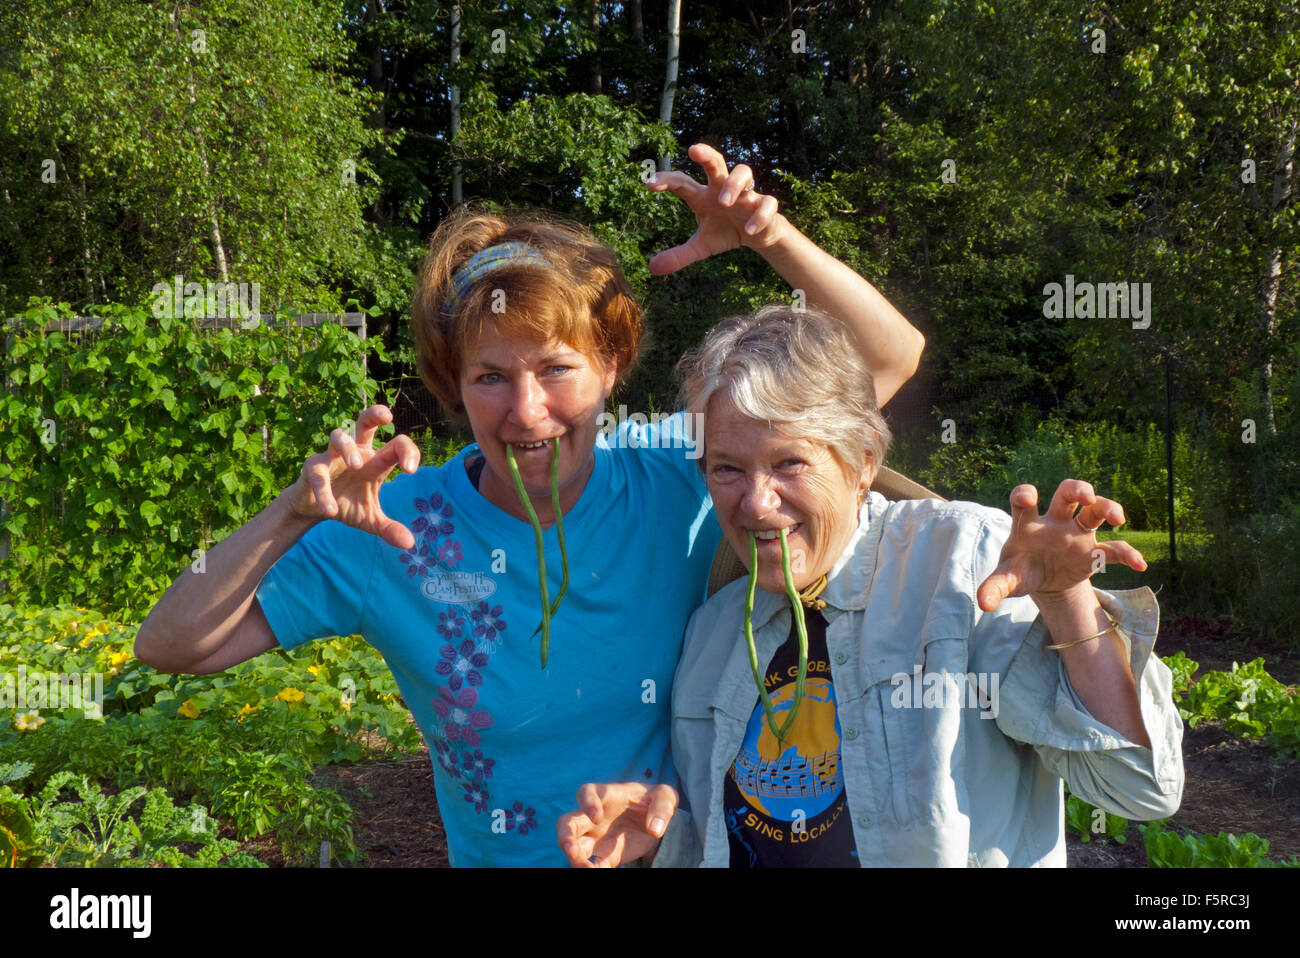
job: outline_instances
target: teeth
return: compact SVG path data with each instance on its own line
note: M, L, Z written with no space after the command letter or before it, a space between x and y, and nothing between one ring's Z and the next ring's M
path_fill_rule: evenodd
M769 531L759 531L755 532L756 538L760 540L774 540L779 538L780 530L773 530ZM786 530L788 536L800 526L798 524Z
M546 440L533 443L513 443L517 448L532 449L544 447L550 443Z

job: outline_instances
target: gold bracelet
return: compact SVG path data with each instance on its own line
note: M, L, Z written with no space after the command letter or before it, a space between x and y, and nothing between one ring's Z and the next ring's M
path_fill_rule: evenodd
M1103 610L1111 624L1108 628L1087 637L1065 643L1044 646L1049 650L1059 650L1068 648L1082 644L1098 638L1108 633L1118 629L1118 624L1110 614L1104 608Z

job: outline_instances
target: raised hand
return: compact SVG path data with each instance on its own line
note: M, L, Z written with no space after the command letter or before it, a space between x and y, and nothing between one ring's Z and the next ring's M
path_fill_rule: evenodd
M777 199L752 190L754 179L750 168L742 163L728 173L726 161L718 151L705 144L694 144L689 151L689 156L704 169L708 183L703 185L681 171L658 172L647 181L648 188L656 192L670 191L688 204L697 219L697 230L686 243L661 252L649 261L648 268L655 275L669 274L697 261L743 245L759 250L777 243L790 225L777 212Z
M1029 595L1041 607L1045 604L1059 604L1083 589L1090 589L1089 580L1094 567L1094 553L1099 549L1107 562L1119 563L1144 572L1148 565L1138 550L1124 541L1097 542L1094 531L1105 522L1117 527L1125 522L1122 506L1116 501L1098 497L1088 483L1070 478L1059 485L1044 516L1037 514L1037 488L1027 483L1014 488L1010 497L1013 531L1003 548L997 569L979 586L977 597L981 610L992 611L1006 597Z
M332 431L328 451L307 457L299 478L289 491L293 513L304 517L333 519L378 536L396 548L409 549L415 545L414 535L407 527L385 515L379 505L379 493L386 479L397 465L410 474L418 469L421 454L409 435L397 435L379 450L373 449L374 436L379 426L392 421L392 413L385 405L373 405L362 412L353 434L341 429Z
M617 784L585 784L577 792L579 811L565 814L557 822L557 840L574 868L613 867L642 858L657 851L661 839L677 807L678 797L675 789L663 784L650 788L639 782Z

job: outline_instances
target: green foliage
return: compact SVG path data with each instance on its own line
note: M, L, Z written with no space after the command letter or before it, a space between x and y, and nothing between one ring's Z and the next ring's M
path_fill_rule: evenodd
M1166 828L1163 821L1138 825L1145 843L1149 867L1178 868L1207 868L1300 867L1300 856L1281 862L1266 858L1270 843L1252 832L1240 836L1222 832L1214 836L1200 835L1189 831L1185 836Z
M1189 689L1185 707L1180 708L1184 718L1193 729L1203 719L1219 719L1225 721L1225 730L1234 735L1260 738L1267 733L1267 718L1275 711L1289 702L1285 687L1265 671L1263 658L1258 658L1242 666L1234 662L1231 672L1208 672Z
M1101 840L1112 840L1119 844L1124 844L1128 841L1127 830L1128 820L1095 807L1071 794L1068 794L1066 804L1066 825L1068 830L1079 836L1082 842L1087 843L1094 838Z
M141 867L160 864L172 867L266 867L238 848L238 841L219 837L216 823L201 804L177 808L165 789L129 788L110 795L84 776L65 771L51 776L35 796L26 797L6 784L0 786L0 865L11 867L43 865L55 867ZM15 782L28 776L33 768L28 762L12 766L0 766L0 778ZM75 792L76 800L60 800L68 790Z
M1011 487L1022 482L1031 482L1049 496L1064 477L1086 478L1099 494L1123 503L1128 529L1167 529L1167 463L1164 435L1153 423L1140 430L1124 430L1112 424L1068 424L1056 419L1039 423L1032 437L1023 440L1009 451L1003 475L981 487L976 501L1005 503ZM1181 532L1202 529L1205 522L1200 510L1201 492L1208 477L1204 452L1185 431L1174 434L1175 512Z
M1300 579L1300 498L1283 500L1272 513L1257 512L1234 524L1216 520L1214 539L1203 548L1190 550L1185 557L1180 554L1179 592L1187 594L1205 608L1231 611L1256 633L1275 637L1281 644L1300 650L1300 593L1294 586Z
M1141 429L1124 429L1115 425L1049 419L1036 423L1031 434L1009 448L989 440L986 433L965 431L954 423L956 441L937 444L916 436L901 435L889 453L891 462L923 483L949 496L1004 509L1013 486L1028 482L1037 486L1043 504L1065 478L1086 478L1099 494L1122 502L1128 522L1124 528L1139 530L1167 528L1167 478L1164 434L1152 423ZM1215 477L1205 452L1187 431L1175 432L1175 510L1180 533L1203 529L1205 522L1201 507Z
M185 795L228 824L240 841L274 833L288 857L305 862L326 839L343 859L355 857L350 810L336 793L310 784L314 767L332 762L360 760L377 753L409 753L419 749L420 736L381 657L358 636L316 642L292 652L274 651L212 676L174 676L157 672L130 657L136 627L121 625L85 608L29 609L0 604L0 673L103 675L103 707L40 707L38 728L19 728L19 708L0 708L0 751L11 764L0 766L0 780L68 783L56 777L67 768L84 769L87 777L124 790L111 802L97 797L92 781L78 790L85 811L63 808L60 829L73 855L83 858L139 857L162 842L181 815L198 816L193 810L172 814L161 806L136 832L125 821L135 802L145 796L144 812L153 807L144 789L164 789L167 795ZM9 792L0 797L0 853L21 858L44 839L24 829L53 810L57 790L44 805L22 804ZM129 838L135 850L118 849Z
M1173 692L1182 718L1193 728L1202 721L1223 721L1225 732L1240 737L1265 738L1282 756L1300 757L1300 697L1266 672L1262 657L1241 666L1235 662L1230 672L1209 671L1193 684L1192 678L1200 666L1180 651L1175 655L1161 659L1173 672Z
M1199 670L1199 663L1189 659L1184 651L1180 650L1172 656L1163 657L1162 661L1170 668L1172 675L1172 690L1175 698L1185 697L1190 687L1193 675Z
M7 199L0 209L0 313L20 308L29 295L49 295L79 304L135 301L173 276L261 283L266 304L293 302L330 310L341 305L335 289L362 291L367 300L390 308L406 298L414 238L397 229L381 235L362 215L378 194L371 154L382 152L383 134L366 123L380 96L342 73L350 44L337 27L341 4L333 0L296 2L291 15L256 0L200 0L182 8L108 0L74 5L40 0L0 8L0 34L7 38L0 66L0 184Z
M30 605L89 604L141 620L161 592L197 555L244 524L299 477L304 458L327 447L329 431L360 412L379 389L360 362L364 354L385 358L382 338L361 339L338 325L202 331L187 319L154 319L140 309L104 308L112 325L80 339L58 332L42 335L37 328L67 313L47 303L26 310L24 329L13 336L8 353L9 392L0 392L0 478L6 479L4 528L10 532L7 596Z

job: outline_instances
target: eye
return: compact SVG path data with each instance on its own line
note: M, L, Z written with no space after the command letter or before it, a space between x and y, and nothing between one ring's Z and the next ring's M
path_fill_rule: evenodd
M555 375L563 375L572 369L572 367L563 365L554 365L549 367L550 372Z
M478 382L489 385L495 384L501 380L500 373L486 373L478 377Z
M784 460L779 464L782 468L788 468L792 467L796 468L805 464L802 459L792 457Z

